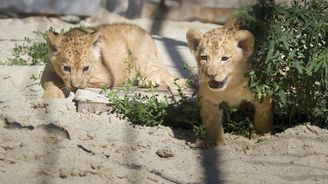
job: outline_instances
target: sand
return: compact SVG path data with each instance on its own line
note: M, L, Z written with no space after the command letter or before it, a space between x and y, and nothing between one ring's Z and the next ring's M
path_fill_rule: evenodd
M226 145L203 150L193 148L196 139L191 130L181 130L163 126L149 127L134 125L109 113L96 114L85 112L79 114L73 101L74 95L64 99L45 101L41 99L42 89L38 81L30 79L32 74L37 75L43 70L43 66L16 66L0 65L0 184L33 183L138 183L142 184L151 183L304 183L328 183L328 131L308 124L301 125L288 129L281 133L249 139L241 136L226 134ZM206 31L219 25L205 24L198 22L177 22L169 21L159 22L143 19L131 21L141 26L153 33L156 41L170 71L177 75L186 75L181 68L184 62L195 66L194 61L186 46L185 34L188 29L195 28ZM36 30L43 31L51 26L59 30L77 26L54 18L34 17L23 19L0 19L1 30L0 35L0 62L8 63L12 47L17 43L21 43L25 36L37 40L43 39L31 33ZM93 25L104 22L129 21L115 16L104 16L100 18L90 18L82 21L81 25Z

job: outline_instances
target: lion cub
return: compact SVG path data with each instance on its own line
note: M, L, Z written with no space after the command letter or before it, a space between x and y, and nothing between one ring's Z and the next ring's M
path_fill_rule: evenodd
M43 98L47 99L54 98L64 98L68 96L69 92L74 92L78 89L87 87L96 88L106 85L110 87L123 85L131 77L138 75L140 78L138 86L145 87L150 85L157 86L161 84L170 85L174 84L174 77L170 75L160 57L155 44L150 34L138 26L132 24L118 23L120 24L103 25L91 28L74 28L63 34L48 31L45 36L49 47L48 52L49 61L45 67L41 80L41 84L44 89Z
M249 102L253 104L255 112L252 118L257 133L266 133L271 131L272 127L272 121L271 100L268 96L260 103L254 99L254 96L248 88L248 79L244 76L249 70L249 65L248 61L253 52L254 42L254 37L249 31L243 30L239 30L232 28L216 28L204 34L194 29L189 30L186 35L189 47L191 51L194 55L198 66L199 102L202 121L207 133L207 138L198 145L203 148L219 144L224 144L224 133L222 125L223 117L223 112L219 108L219 104L224 101L231 106L238 106L243 102Z

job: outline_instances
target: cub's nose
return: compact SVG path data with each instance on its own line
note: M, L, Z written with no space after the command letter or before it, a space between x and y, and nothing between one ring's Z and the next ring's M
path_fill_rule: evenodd
M212 79L216 77L218 73L217 72L215 68L211 67L210 67L206 69L206 73L207 77L211 78Z
M81 82L76 80L71 80L71 84L72 88L80 88L81 84Z

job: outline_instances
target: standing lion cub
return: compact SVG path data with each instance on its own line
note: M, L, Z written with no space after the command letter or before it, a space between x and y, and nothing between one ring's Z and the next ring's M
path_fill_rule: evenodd
M170 75L161 60L152 37L144 30L136 25L120 23L118 24L104 25L92 28L75 28L63 34L48 31L45 36L48 43L48 54L49 60L46 66L41 79L41 84L44 89L43 98L47 99L56 98L66 98L70 91L74 92L78 89L87 87L96 88L106 85L110 87L123 85L131 77L138 75L140 78L138 86L145 87L152 85L157 86L161 84L172 86L174 82L174 77Z
M222 125L223 117L223 111L219 109L219 104L224 101L231 106L238 106L244 102L249 102L253 104L255 112L252 118L257 133L266 133L271 131L272 127L272 121L271 100L268 96L260 103L254 99L254 94L252 94L248 87L248 79L244 76L249 70L249 65L248 61L253 52L254 42L254 37L249 31L243 30L239 30L232 28L216 28L204 34L194 29L189 30L186 35L189 47L191 51L194 55L198 65L199 101L201 118L207 134L206 140L202 141L199 146L204 148L219 144L224 144L224 134Z

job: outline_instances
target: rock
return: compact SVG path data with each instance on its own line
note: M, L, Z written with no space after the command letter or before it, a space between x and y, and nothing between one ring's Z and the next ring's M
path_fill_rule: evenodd
M61 169L60 170L59 177L62 178L67 178L68 176L68 175L67 171L65 171Z
M156 152L157 155L162 158L166 158L173 157L174 155L174 154L171 149L172 148L167 147L163 147L165 148L158 149Z

